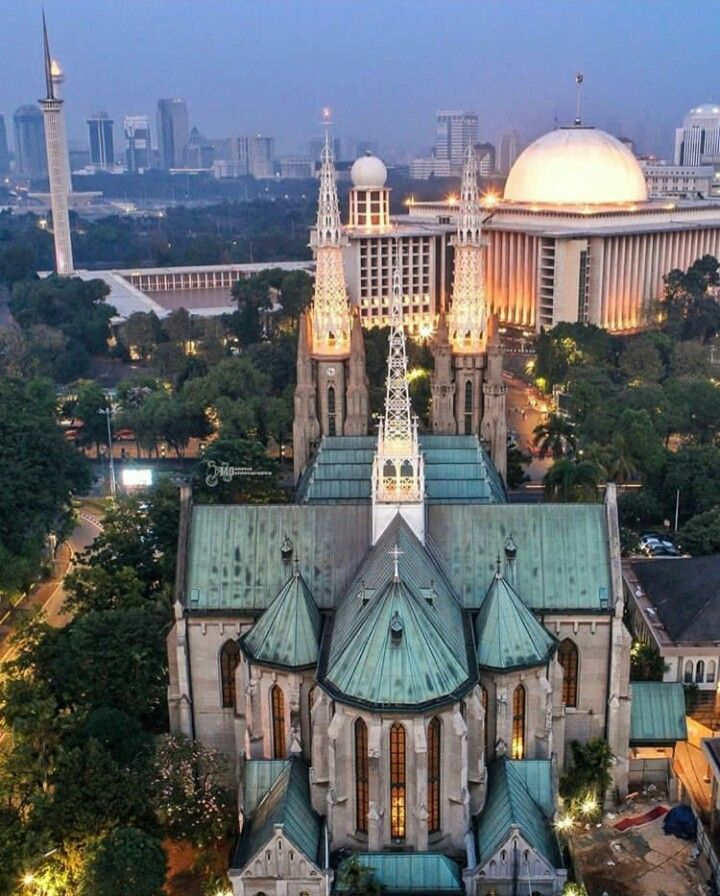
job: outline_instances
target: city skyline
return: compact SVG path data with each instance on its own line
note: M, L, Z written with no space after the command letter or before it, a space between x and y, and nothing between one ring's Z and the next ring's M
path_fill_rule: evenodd
M412 157L433 143L434 113L443 108L465 109L479 114L478 138L498 142L501 132L517 127L525 141L574 117L576 69L584 71L583 119L637 139L641 149L670 154L674 129L691 106L718 99L709 92L714 82L712 36L703 6L642 2L629 6L616 3L515 2L474 5L459 2L414 4L400 1L389 6L350 2L339 5L312 0L292 5L236 4L219 0L200 5L170 2L107 2L94 9L91 19L82 0L50 0L46 4L54 51L66 72L68 132L71 140L87 139L85 121L98 109L106 109L117 125L127 115L148 115L153 122L160 97L183 97L187 102L190 124L210 138L254 132L276 137L279 153L296 152L319 131L319 107L332 105L338 136L377 140L384 155ZM4 4L0 54L8 68L0 84L0 111L8 121L17 107L37 100L42 86L38 73L40 4L9 0ZM475 49L468 49L467 34L478 35ZM427 78L426 60L435 60L435 71Z

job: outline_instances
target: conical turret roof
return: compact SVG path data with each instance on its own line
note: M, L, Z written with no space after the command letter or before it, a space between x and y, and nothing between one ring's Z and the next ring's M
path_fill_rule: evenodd
M317 664L322 619L313 597L300 572L296 569L274 600L258 619L253 627L240 640L240 646L249 657L257 662L289 668L301 668Z
M557 642L545 629L499 571L492 582L481 605L475 625L477 662L480 667L501 671L545 665L555 649Z
M475 679L472 657L468 655L468 641L462 608L450 589L443 573L403 519L398 515L369 554L343 599L323 646L318 677L324 688L342 700L365 706L395 708L421 708L444 702L467 691Z

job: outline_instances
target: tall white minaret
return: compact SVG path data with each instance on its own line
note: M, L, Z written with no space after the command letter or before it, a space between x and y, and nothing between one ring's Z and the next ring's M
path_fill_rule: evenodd
M484 334L486 311L483 254L483 244L481 234L481 210L477 177L477 161L472 143L466 150L463 172L457 234L454 238L455 254L452 304L448 318L449 333L453 354L475 354L484 350Z
M403 516L421 541L425 538L424 476L423 459L419 449L417 419L411 413L408 385L406 348L403 320L403 302L400 269L396 260L393 276L391 307L391 328L389 340L388 367L384 418L380 420L377 448L374 460L372 490L373 518L373 544L377 541L390 522L398 513Z
M63 108L63 101L57 94L57 88L62 81L62 73L56 62L51 59L45 17L43 12L43 31L45 75L47 96L39 101L44 117L51 205L53 224L56 270L59 275L70 275L74 271L69 217L68 202L71 185Z
M331 359L348 357L350 353L351 319L342 260L343 236L342 232L333 155L327 128L322 152L317 223L311 243L316 259L315 289L312 304L313 355Z

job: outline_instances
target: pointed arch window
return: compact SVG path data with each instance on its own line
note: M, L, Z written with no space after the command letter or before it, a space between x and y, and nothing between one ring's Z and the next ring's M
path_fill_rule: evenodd
M563 669L562 700L566 707L577 707L578 667L578 649L574 642L570 639L566 638L561 642L558 653L558 659Z
M467 380L465 384L464 405L464 431L466 435L472 435L472 429L473 386L471 381Z
M684 683L692 683L693 679L693 664L691 660L687 660L685 664L684 669Z
M439 718L435 717L428 723L427 738L427 797L428 819L428 830L431 834L440 831L441 823L440 813L441 791L441 724Z
M518 760L525 758L525 727L526 705L526 697L525 688L520 684L516 688L513 694L512 705L512 726L511 759Z
M398 723L394 723L390 730L390 777L391 839L396 840L404 840L406 835L406 799L407 795L406 776L406 737L404 727Z
M703 660L698 660L695 669L695 683L704 683L705 668L705 664Z
M312 685L308 692L308 741L310 752L312 751L312 739L313 733L312 712L316 691L316 686Z
M488 734L489 730L488 709L489 701L488 692L484 685L480 685L481 699L482 705L484 712L484 739L485 761L486 763L488 760Z
M334 386L329 386L327 392L328 420L328 436L334 436L337 434L336 419L336 394Z
M270 691L272 719L273 758L277 759L285 758L286 754L285 719L285 703L283 691L278 685L274 685Z
M355 723L355 779L356 801L356 829L359 833L368 834L369 793L368 733L366 724L363 719L358 718Z
M236 695L235 672L240 660L240 650L235 640L228 640L223 645L220 652L220 666L221 688L222 704L223 708L236 708Z

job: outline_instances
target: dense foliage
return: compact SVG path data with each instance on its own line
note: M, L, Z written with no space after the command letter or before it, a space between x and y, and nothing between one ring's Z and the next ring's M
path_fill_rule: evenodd
M74 492L85 489L89 482L88 470L84 460L64 439L56 418L55 398L50 382L46 380L23 381L8 378L0 381L0 606L15 591L25 589L38 575L48 534L52 532L63 538L72 520L71 496Z

